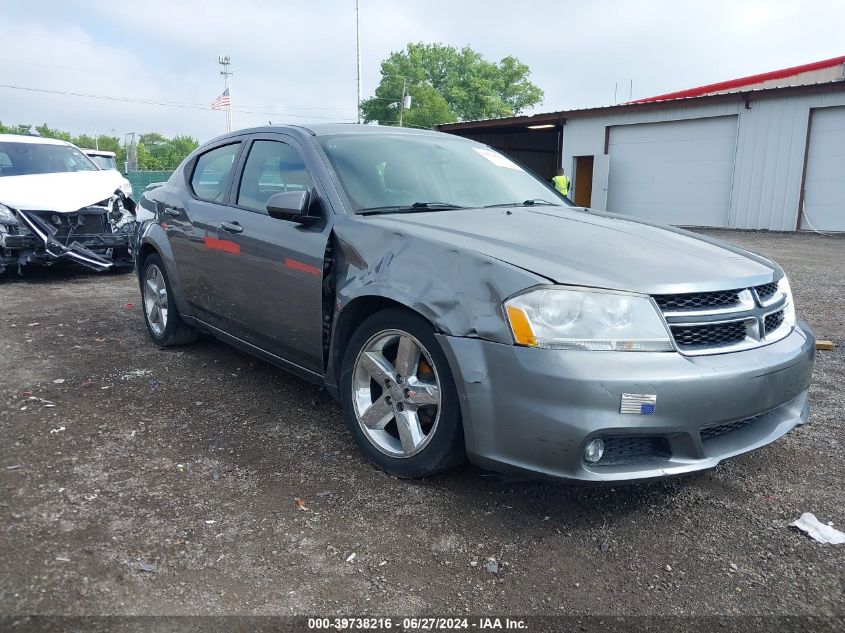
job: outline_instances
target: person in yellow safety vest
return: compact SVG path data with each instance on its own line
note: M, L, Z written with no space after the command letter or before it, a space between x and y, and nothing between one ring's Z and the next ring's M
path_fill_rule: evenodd
M552 179L554 185L557 191L568 198L570 189L570 181L569 177L565 175L564 171L561 167Z

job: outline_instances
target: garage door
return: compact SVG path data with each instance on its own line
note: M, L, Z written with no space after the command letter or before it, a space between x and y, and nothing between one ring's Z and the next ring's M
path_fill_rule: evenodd
M804 199L804 214L801 228L825 231L845 231L845 107L834 107L813 110L808 152Z
M608 152L610 161L608 187L607 210L627 214L653 221L674 225L723 227L728 225L728 214L735 154L737 121L735 115L682 121L615 126L610 128Z

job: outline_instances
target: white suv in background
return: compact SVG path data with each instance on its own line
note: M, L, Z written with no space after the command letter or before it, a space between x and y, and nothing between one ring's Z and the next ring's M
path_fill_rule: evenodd
M116 156L115 152L95 149L81 149L82 152L91 159L94 164L101 170L112 170L120 173L116 163ZM121 191L127 196L131 197L133 192L132 186L128 179L124 178L120 187Z

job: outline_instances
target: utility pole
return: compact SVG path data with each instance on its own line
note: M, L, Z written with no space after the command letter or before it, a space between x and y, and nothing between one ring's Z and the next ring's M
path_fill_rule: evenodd
M362 90L361 69L361 56L360 33L360 13L359 0L356 0L355 8L356 12L356 48L357 70L357 123L361 124L361 94Z
M405 104L406 82L406 78L403 78L403 82L402 95L401 99L399 103L399 127L403 127L403 113Z
M126 157L125 172L138 171L137 158L137 147L135 141L135 132L129 132L124 135L124 144Z
M224 79L224 93L229 87L228 78L234 74L228 69L231 63L230 58L227 54L226 56L218 56L218 62L222 68L220 74ZM232 126L231 103L231 93L229 93L229 103L226 108L226 131L231 133Z

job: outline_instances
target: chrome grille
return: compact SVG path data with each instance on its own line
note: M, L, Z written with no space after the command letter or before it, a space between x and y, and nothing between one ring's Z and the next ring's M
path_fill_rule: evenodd
M771 283L756 286L755 290L758 296L762 301L766 301L775 295L776 291L777 293L778 286L777 282L769 282Z
M778 310L780 311L767 315L765 318L764 324L765 326L765 331L767 334L776 330L783 322L785 317L784 310Z
M778 291L779 283L773 282L743 288L715 291L654 295L653 299L663 313L678 350L686 355L697 355L729 352L752 348L778 340L789 334L783 326L788 297Z
M744 341L747 335L747 327L745 321L734 321L734 322L688 326L669 326L672 332L676 342L679 346L690 347L708 347L736 343Z
M739 290L726 291L697 293L681 294L659 295L653 296L657 304L663 311L680 311L713 308L731 306L739 303Z

